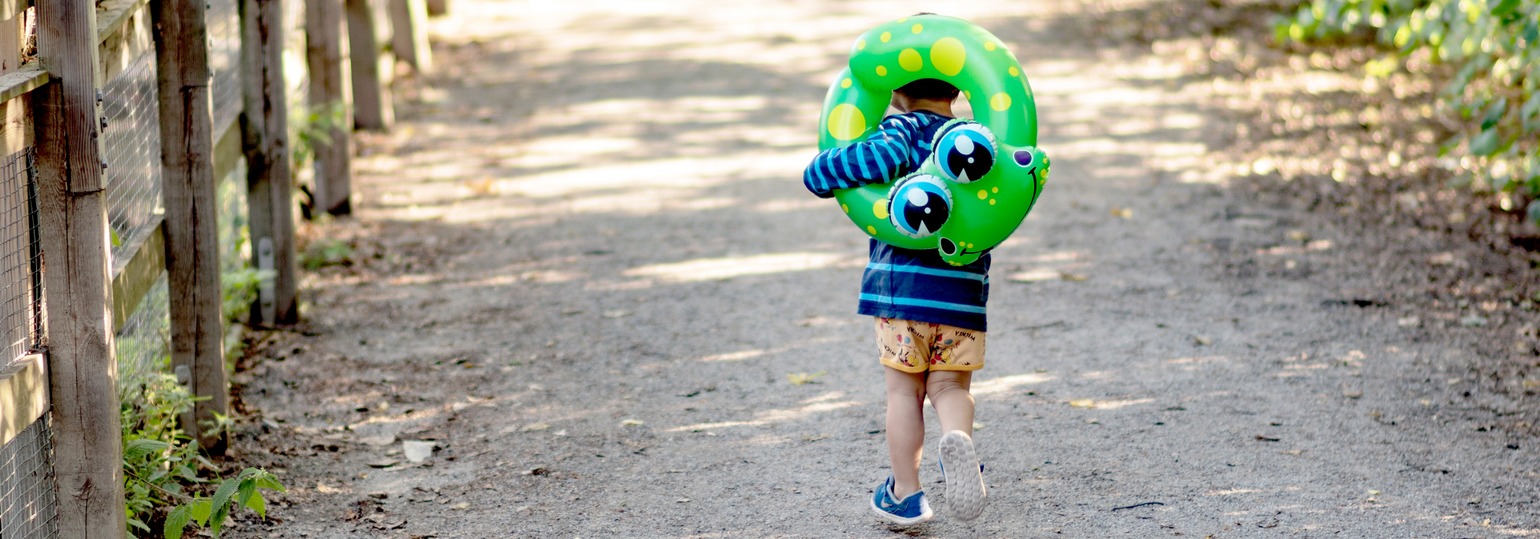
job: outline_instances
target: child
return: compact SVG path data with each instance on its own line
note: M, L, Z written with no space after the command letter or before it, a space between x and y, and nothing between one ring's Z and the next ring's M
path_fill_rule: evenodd
M874 512L890 522L905 525L923 522L933 517L918 477L924 439L923 402L928 396L940 419L943 434L940 449L949 512L965 521L978 517L984 505L985 487L971 438L975 403L969 391L972 372L984 365L989 253L969 265L957 267L945 263L934 250L900 249L874 239L869 244L869 262L864 272L858 312L875 317L877 338L886 380L886 428L892 475L877 488L871 501ZM828 198L834 190L895 180L917 169L930 156L934 133L953 117L952 106L959 92L953 85L934 79L920 79L893 91L892 106L900 112L884 119L875 134L858 143L820 153L805 170L804 183L816 196Z

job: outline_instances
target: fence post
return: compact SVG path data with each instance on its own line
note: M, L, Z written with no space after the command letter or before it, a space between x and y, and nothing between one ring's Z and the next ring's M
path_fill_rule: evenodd
M379 24L379 15L383 15L383 10L374 9L377 3L371 0L346 0L346 9L350 50L354 122L356 129L387 130L394 122L393 105L389 85L393 67L392 55L382 50L380 36L389 26Z
M288 91L284 75L285 24L281 0L240 0L243 111L240 117L243 151L247 160L247 182L251 259L259 270L271 272L261 283L257 300L251 311L252 325L298 323L297 296L297 264L294 233L293 175L288 132Z
M211 453L222 454L226 443L222 429L205 426L219 415L228 415L228 394L223 355L223 321L221 295L212 125L205 3L200 0L153 0L150 5L157 62L157 90L165 214L165 257L168 274L172 366L179 375L185 371L189 376L185 382L198 401L182 419L181 427Z
M397 57L407 63L418 73L426 73L432 71L432 57L427 34L427 23L428 9L424 0L389 0L391 21L393 26L392 35L393 49Z
M113 346L108 238L99 122L98 55L95 2L91 0L53 0L38 3L38 58L56 80L34 93L40 233L46 268L49 379L52 403L58 525L62 537L122 537L126 529L122 467L122 440L119 399L116 387L117 365Z
M343 0L306 0L305 18L307 59L310 76L308 103L312 110L330 110L340 106L341 123L331 126L330 136L314 143L315 169L315 210L336 215L351 214L351 130L352 122L350 110L346 29L343 14Z

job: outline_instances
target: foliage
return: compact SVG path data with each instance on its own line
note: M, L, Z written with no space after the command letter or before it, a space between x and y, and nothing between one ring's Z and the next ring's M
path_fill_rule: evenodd
M311 162L314 156L316 148L330 145L334 130L348 131L352 127L345 124L347 120L347 104L340 100L308 108L296 108L289 121L293 131L291 138L294 142L293 149L293 165L296 170Z
M222 481L211 498L196 496L187 503L173 509L166 519L163 532L166 539L180 539L187 525L195 523L199 526L208 528L213 537L217 538L232 508L243 507L251 510L264 518L266 513L266 502L261 492L263 489L283 492L284 488L276 478L268 472L257 468L246 468L236 477Z
M339 239L318 239L308 244L301 256L301 265L308 270L313 270L328 266L350 264L353 251L351 246L347 241Z
M1501 195L1500 204L1505 210L1517 209L1520 200L1528 198L1527 216L1540 223L1540 0L1309 0L1275 28L1280 41L1316 42L1371 33L1380 44L1394 49L1395 54L1375 67L1381 70L1386 62L1406 67L1407 60L1419 57L1450 66L1455 72L1440 93L1441 106L1466 122L1463 131L1441 146L1441 154L1458 156L1457 163L1470 177L1486 180L1472 183L1478 189L1490 188Z
M154 518L157 508L171 505L181 493L183 484L200 483L197 472L199 465L212 465L202 457L178 424L180 415L193 409L194 397L173 375L162 372L146 375L145 380L120 384L122 396L121 414L124 454L125 503L129 525L144 532L152 532L146 521Z

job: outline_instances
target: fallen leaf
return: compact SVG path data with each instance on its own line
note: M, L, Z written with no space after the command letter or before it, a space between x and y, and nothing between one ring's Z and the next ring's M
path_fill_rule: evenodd
M620 425L624 427L642 426L644 423L643 421L635 419L626 419L621 421Z
M367 465L373 468L386 468L397 465L400 461L393 459L387 459L374 460Z
M1081 274L1077 274L1064 271L1059 272L1061 280L1072 282L1080 282L1088 280L1088 276Z
M551 426L545 423L538 422L526 425L519 429L522 432L533 432L548 430Z
M1363 396L1363 392L1360 390L1346 390L1343 392L1343 396L1350 399L1358 399Z
M432 441L402 441L404 455L407 460L413 463L418 463L422 462L431 456L437 444Z
M1301 449L1292 449L1290 450L1280 451L1281 454L1289 455L1294 456L1300 456L1305 451Z
M1406 328L1417 327L1421 325L1420 317L1412 316L1410 317L1401 318L1397 320L1397 324L1399 327Z
M472 505L468 502L461 502L454 505L451 509L458 510L466 510Z
M813 383L818 383L817 379L825 375L827 371L820 371L816 373L789 373L787 376L789 382L794 385L803 385Z
M1095 405L1095 401L1091 399L1077 399L1067 402L1071 407L1080 408L1093 408Z
M1134 212L1128 208L1115 207L1109 211L1110 215L1123 219L1130 219Z
M979 422L974 422L972 426L973 430L975 430L975 431L984 429L984 424Z

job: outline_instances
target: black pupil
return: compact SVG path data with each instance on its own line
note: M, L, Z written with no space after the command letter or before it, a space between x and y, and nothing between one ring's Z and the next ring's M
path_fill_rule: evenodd
M993 164L993 157L983 144L975 143L971 145L972 153L964 154L958 145L953 145L945 157L948 170L952 172L954 177L967 181L976 181L989 171Z
M926 200L923 205L917 205L906 199L902 214L903 219L910 229L918 232L922 230L934 233L946 222L949 216L949 208L945 199L941 196L934 193L925 192Z

